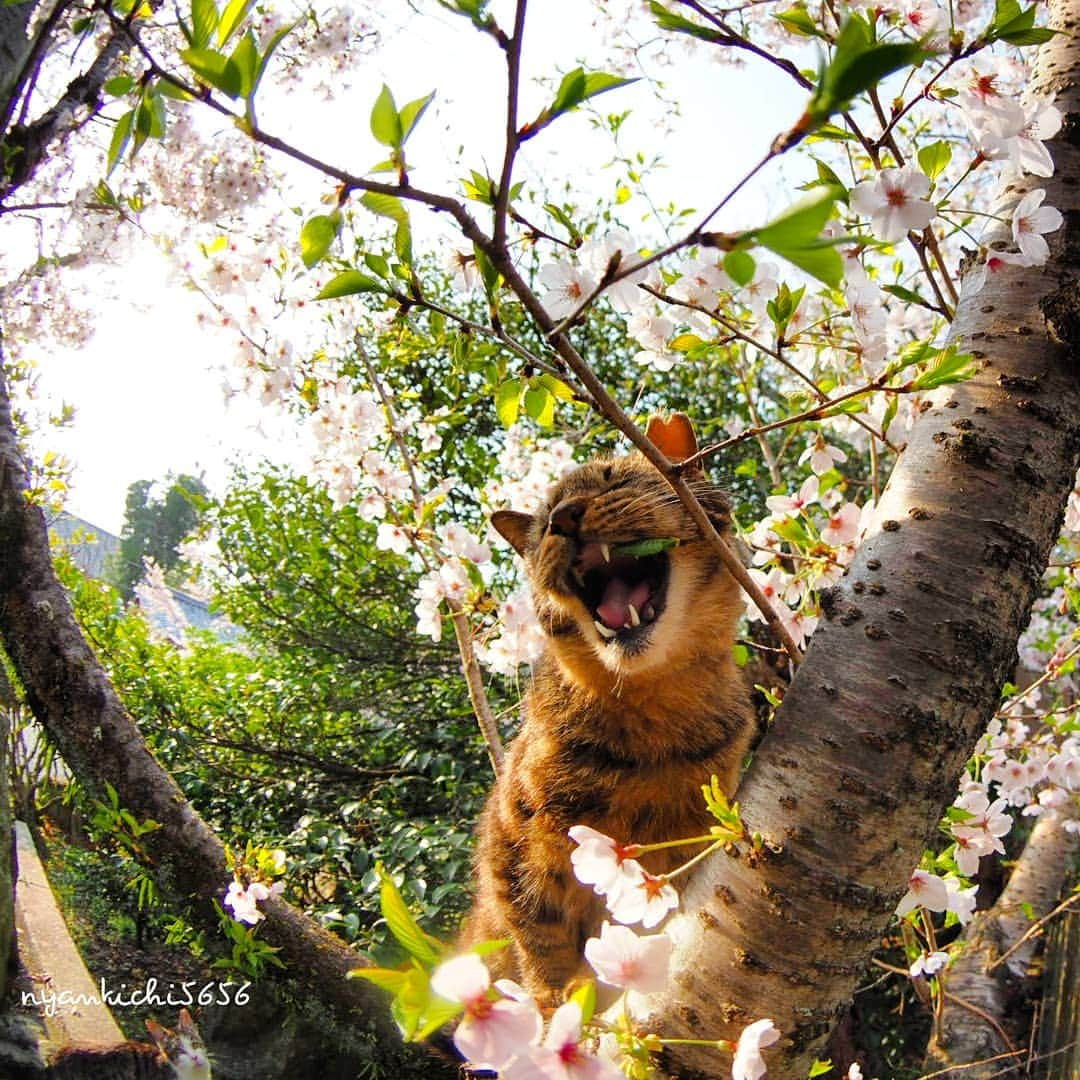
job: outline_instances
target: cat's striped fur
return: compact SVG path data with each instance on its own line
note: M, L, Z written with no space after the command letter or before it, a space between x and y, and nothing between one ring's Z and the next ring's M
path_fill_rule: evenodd
M145 1022L154 1043L130 1042L109 1046L71 1046L63 1049L53 1060L46 1075L52 1080L211 1080L211 1070L205 1046L196 1026L187 1010L181 1009L177 1030L167 1029L152 1020Z
M731 650L741 603L739 589L661 476L640 454L585 463L555 486L545 506L532 516L504 510L492 522L524 557L547 644L524 703L524 721L481 818L476 855L476 899L464 935L464 944L507 937L512 947L487 957L498 975L517 978L544 1003L557 1003L567 982L579 973L585 939L599 930L603 903L571 874L569 827L584 823L623 842L645 843L704 833L711 822L700 788L715 773L727 794L734 792L754 728L753 713ZM652 421L648 434L672 461L683 461L697 451L689 421L678 415L668 422ZM688 469L688 479L719 532L729 530L728 497L708 483L699 469ZM656 538L678 538L679 545L662 554L641 559L610 554L616 545ZM641 860L649 871L663 874L688 855L661 851Z

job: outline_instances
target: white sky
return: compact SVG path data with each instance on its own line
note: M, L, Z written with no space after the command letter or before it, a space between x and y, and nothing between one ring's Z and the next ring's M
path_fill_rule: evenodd
M227 460L241 452L289 458L291 440L278 432L268 442L251 434L260 413L256 403L235 401L227 408L221 392L221 339L196 330L199 297L170 281L162 260L142 257L129 268L131 284L100 295L96 335L83 351L39 352L42 390L50 397L72 402L78 410L74 428L60 436L51 433L47 444L67 454L76 464L69 509L100 527L119 532L127 487L136 480L161 478L168 472L204 472L211 489L221 490L228 475ZM437 89L438 96L409 145L415 184L457 192L455 181L469 167L499 169L503 115L501 58L492 43L459 19L444 13L388 37L349 91L333 101L274 99L270 86L259 118L267 129L328 160L361 173L384 156L367 128L370 109L382 81L391 84L398 105ZM771 66L753 59L741 70L687 57L676 47L675 64L657 71L681 111L670 132L659 132L648 110L651 91L642 83L595 99L604 111L638 110L628 125L624 148L663 153L666 167L649 182L653 201L706 209L715 203L798 115L803 97ZM616 174L603 168L611 155L611 142L592 133L585 115L565 117L527 146L519 178L569 176L579 193L566 196L585 205L614 189ZM582 0L545 0L535 3L527 27L525 66L528 75L553 75L584 62L587 69L603 70L603 52L592 24L593 7ZM793 196L780 171L775 170L714 227L723 228L761 220ZM534 116L550 95L533 85L524 88L521 121ZM134 293L152 306L126 299Z

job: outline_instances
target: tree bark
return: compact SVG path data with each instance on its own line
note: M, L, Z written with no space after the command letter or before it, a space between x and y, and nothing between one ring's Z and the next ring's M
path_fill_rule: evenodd
M1015 649L1059 528L1080 455L1080 387L1077 348L1080 343L1080 156L1074 143L1080 130L1080 44L1066 32L1041 48L1032 86L1065 112L1063 132L1052 146L1056 175L1045 183L1048 204L1062 208L1067 223L1052 241L1051 263L1040 270L1010 268L976 295L963 291L952 340L978 360L972 380L935 391L889 481L871 531L842 583L824 598L824 620L738 792L745 822L770 845L762 858L713 856L687 886L684 913L669 928L677 943L669 992L649 1003L649 1028L673 1037L733 1038L747 1022L770 1016L784 1035L776 1052L767 1053L770 1077L803 1077L849 999L945 807L955 795L957 777L998 702L999 689L1015 665ZM711 1049L681 1046L668 1050L668 1069L680 1078L724 1076L726 1062ZM1077 0L1053 0L1052 24L1067 31L1075 29ZM1016 199L1032 182L1005 192Z
M992 908L979 913L964 934L965 948L943 977L947 996L939 1023L928 1048L927 1067L936 1071L951 1069L942 1076L978 1080L1010 1075L1027 1073L1026 1054L1003 1062L999 1056L1025 1045L1024 1032L1014 1027L1011 1007L1019 999L1039 937L1019 943L1034 921L1048 916L1057 903L1076 844L1060 817L1042 817L1037 823L1004 891ZM1008 1035L1014 1045L1007 1045L1001 1033ZM1071 1042L1075 1031L1062 1038ZM998 962L1012 950L1005 962ZM1025 904L1033 915L1025 914Z

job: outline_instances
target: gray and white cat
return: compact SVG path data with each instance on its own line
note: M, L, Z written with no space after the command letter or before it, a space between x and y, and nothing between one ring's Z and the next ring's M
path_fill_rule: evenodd
M65 1047L54 1059L46 1075L52 1080L167 1080L211 1080L211 1070L205 1045L195 1024L187 1010L182 1008L176 1030L167 1029L151 1020L145 1022L154 1043L129 1042L109 1047Z

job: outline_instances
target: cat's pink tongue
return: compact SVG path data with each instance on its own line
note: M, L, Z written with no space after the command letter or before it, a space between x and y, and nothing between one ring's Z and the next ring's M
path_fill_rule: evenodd
M648 583L643 581L632 588L620 578L614 577L607 583L601 603L597 609L598 616L608 628L617 630L633 624L628 608L632 604L639 614L650 599L651 593Z

